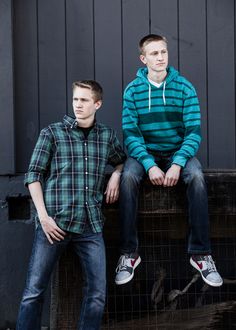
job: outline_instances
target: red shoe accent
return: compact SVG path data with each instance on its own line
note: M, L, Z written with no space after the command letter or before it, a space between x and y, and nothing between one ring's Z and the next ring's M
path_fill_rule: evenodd
M200 263L195 260L194 259L193 257L194 262L195 262L201 270L203 268L203 265L201 261Z
M137 259L139 258L137 257L136 259L132 259L131 262L132 267L134 267L135 264Z

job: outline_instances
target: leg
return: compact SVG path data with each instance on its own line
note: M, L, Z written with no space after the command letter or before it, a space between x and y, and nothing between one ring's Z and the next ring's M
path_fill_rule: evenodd
M52 270L60 254L65 247L65 243L55 243L52 245L49 243L41 227L42 226L38 226L35 233L35 237L33 245L31 257L29 265L26 286L24 291L22 300L20 306L16 329L19 330L41 330L41 316L43 301L43 296L48 284Z
M188 248L188 252L192 255L190 259L190 263L195 269L199 271L204 281L209 285L216 287L223 285L223 281L215 266L215 264L210 254L209 222L208 217L208 199L205 181L203 175L200 163L196 158L192 158L187 163L182 172L182 177L187 186L187 195L189 207L189 214L190 232Z
M73 243L76 253L79 257L83 268L85 279L85 284L83 290L84 294L81 309L78 327L79 330L99 330L101 322L105 303L106 291L106 263L104 242L103 240L102 233L94 233L88 232L81 235L73 234Z
M138 265L142 261L137 252L138 246L137 225L136 225L138 205L139 188L140 182L145 175L145 171L142 165L132 158L128 158L124 166L123 171L121 178L120 189L120 217L121 239L121 253L116 270L116 274L115 281L118 285L127 283L133 278L134 274L134 270Z
M120 190L120 217L121 239L121 254L130 253L136 252L138 248L138 241L136 224L138 205L139 186L141 181L145 174L145 171L142 165L132 158L128 158L124 165L123 172L121 177Z
M209 231L208 206L208 199L206 186L200 162L194 157L189 160L186 165L181 172L181 176L187 186L187 194L189 215L190 235L189 234L188 252L191 254L209 254L211 250L210 246Z

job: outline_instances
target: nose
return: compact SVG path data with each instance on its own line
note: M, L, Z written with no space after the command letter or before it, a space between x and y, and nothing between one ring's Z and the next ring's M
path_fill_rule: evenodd
M76 107L81 107L82 103L80 100L77 100L76 103Z
M163 54L159 53L161 54L158 54L157 59L160 61L164 60L163 59Z

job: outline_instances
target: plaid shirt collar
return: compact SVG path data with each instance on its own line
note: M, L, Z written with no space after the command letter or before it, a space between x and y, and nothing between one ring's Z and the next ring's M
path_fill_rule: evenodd
M68 115L65 115L63 118L63 123L68 127L71 129L78 128L80 128L79 124L76 118ZM96 119L96 117L93 125L96 132L97 129L97 125L98 126Z

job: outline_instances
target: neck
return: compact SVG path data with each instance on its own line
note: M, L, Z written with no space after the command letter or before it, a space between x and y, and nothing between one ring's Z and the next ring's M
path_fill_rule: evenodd
M167 71L165 70L166 71L159 72L149 71L148 74L148 78L153 81L157 83L160 83L164 81L167 75Z
M79 122L77 119L78 126L84 128L88 128L94 125L95 120L94 118L91 120L81 120L80 118Z

